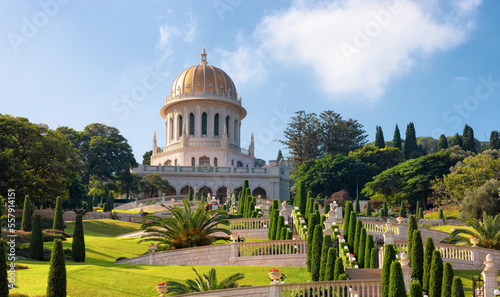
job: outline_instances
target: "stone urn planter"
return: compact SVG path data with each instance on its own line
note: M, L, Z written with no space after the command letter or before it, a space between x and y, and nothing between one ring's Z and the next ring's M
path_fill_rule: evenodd
M231 233L230 238L230 240L234 241L232 242L235 243L238 239L238 234L234 233Z
M160 284L156 286L157 292L161 293L160 294L159 297L165 297L165 293L167 293L168 289L168 287L164 285L164 283Z
M479 244L479 239L477 237L473 236L474 237L471 237L470 241L473 245L473 247L477 247L478 242Z
M158 248L158 246L152 243L149 247L149 249L152 253L156 253L156 251Z
M281 278L282 274L276 269L272 269L268 274L270 279L272 280L272 284L279 284L279 279Z
M404 220L404 218L402 216L398 216L396 219L400 225Z

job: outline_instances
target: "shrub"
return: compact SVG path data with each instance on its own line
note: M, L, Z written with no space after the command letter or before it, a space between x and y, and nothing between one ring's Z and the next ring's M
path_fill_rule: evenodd
M442 289L443 269L443 264L440 253L438 250L434 250L433 253L431 265L429 284L429 296L441 296Z
M53 228L51 229L55 229L59 230L64 231L64 224L62 206L62 201L61 197L57 197L56 202L56 206L54 215Z
M322 226L318 224L314 227L314 231L313 244L311 250L312 254L311 261L311 277L313 281L317 281L319 280L320 272L321 256L321 252L323 239L323 230Z
M21 230L26 232L30 232L32 229L32 218L31 211L32 213L30 197L27 194L25 197L23 211L21 226Z
M7 270L6 253L4 240L0 238L0 297L7 297L9 294L8 282L7 277Z
M352 249L355 255L358 255L359 244L361 233L362 226L362 222L359 220L357 220L356 225L354 241L353 245L353 249Z
M325 267L325 273L324 280L327 281L331 281L335 279L334 273L335 271L335 263L337 258L336 255L336 249L332 247L329 247L328 250L327 255L327 259Z
M347 201L346 203L345 210L344 219L343 232L344 238L346 241L348 240L350 219L350 215L352 210L353 210L353 206L351 201Z
M74 230L72 248L72 257L75 262L85 262L85 250L84 233L82 219L82 215L78 214L75 219L75 223Z
M325 272L328 255L329 248L332 247L333 243L331 235L325 235L323 238L321 253L319 280L321 281L325 280Z
M431 264L432 256L433 252L435 249L432 237L427 237L426 240L425 244L424 257L424 265L423 267L424 271L422 285L423 290L427 292L429 291L429 281Z
M401 202L401 207L399 212L399 216L403 216L401 217L406 218L406 210L404 202Z
M409 297L422 297L422 288L419 282L417 281L415 281L410 284L410 288Z
M370 268L378 268L378 263L376 261L376 253L375 248L371 248L370 259Z
M355 207L354 211L357 213L360 213L360 208L359 199L356 199L355 202Z
M288 240L292 240L293 238L293 234L291 230L289 231L287 231L286 234L286 239Z
M500 186L500 181L498 180L492 179L487 181L481 186L472 190L466 190L465 195L461 204L460 209L459 217L462 219L474 218L478 219L482 218L483 211L489 215L494 216L500 212L500 203L498 203L499 198Z
M43 253L43 243L42 226L41 217L39 214L35 214L34 219L33 226L31 234L29 250L29 254L31 259L42 261L44 260Z
M54 245L52 250L49 270L48 281L47 289L46 294L47 297L65 297L67 288L66 287L67 282L66 277L66 271L64 255L62 245L62 241L58 240L54 240Z
M118 257L115 261L115 262L118 261L127 259L129 258L125 257L121 256L123 257Z
M351 211L349 222L349 233L347 241L350 249L353 250L355 237L356 231L356 226L357 220L356 215L354 211Z
M406 292L401 264L397 261L393 261L391 264L390 272L389 297L399 297L406 296Z
M423 219L424 217L423 212L423 208L419 208L418 213L418 217L419 219Z
M423 245L420 232L418 229L413 231L412 241L411 260L412 258L411 266L413 270L412 273L412 277L417 280L418 280L420 284L422 283L424 271L424 254Z
M409 216L408 227L408 251L408 258L410 261L410 266L411 264L411 259L412 241L413 231L418 229L416 218L415 216L411 215Z
M277 210L273 210L275 211L275 215L277 218L277 224L275 225L275 229L272 233L272 240L279 240L280 238L280 236L281 228L284 227L284 217L279 215L279 211ZM277 215L276 213L277 211Z
M287 229L286 227L282 227L280 233L280 238L278 239L282 240L286 240L287 233Z
M366 267L365 264L365 248L367 235L366 233L366 229L363 227L362 226L361 230L359 242L358 253L358 262L360 267L362 268Z
M188 192L188 199L189 201L193 201L194 198L193 193L193 188L191 187L189 187Z
M366 216L371 217L372 215L372 210L370 201L369 200L366 206Z
M375 268L371 266L375 265L375 263L372 263L371 260L371 251L373 247L374 249L374 244L373 235L371 234L367 234L366 239L365 247L364 262L364 268Z
M444 217L443 210L441 209L439 209L438 216L439 219L444 219Z
M441 297L451 297L452 287L453 282L454 274L452 266L449 262L445 262L444 265L443 271L442 288L442 293Z
M384 249L384 254L382 272L382 293L381 297L388 297L389 295L390 273L391 263L396 259L395 254L395 252L392 244L385 244Z
M465 297L462 282L460 277L456 276L453 279L452 290L451 297Z
M312 230L307 238L307 258L306 262L309 273L311 270L311 255L312 257L311 249L312 247L314 226L319 223L319 214L315 212L309 217L308 226L309 230Z
M345 273L344 267L343 264L343 260L341 257L337 257L335 261L334 276L334 280L340 280L340 276Z

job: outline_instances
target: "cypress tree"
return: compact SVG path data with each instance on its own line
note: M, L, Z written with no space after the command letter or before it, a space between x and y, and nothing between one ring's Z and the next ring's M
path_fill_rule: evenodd
M403 216L401 217L406 218L406 214L407 216L406 212L405 203L403 202L401 202L401 207L399 212L399 216Z
M327 214L328 214L328 213L330 210L330 204L326 203L324 206L324 212L322 213Z
M62 201L61 197L57 197L56 202L56 206L54 216L53 224L53 228L51 229L55 229L59 230L64 231L64 224L62 206Z
M433 252L429 283L429 296L441 296L442 289L443 269L443 264L440 253L438 250L434 250Z
M412 159L418 157L418 148L415 130L414 125L411 121L407 126L405 144L404 150L404 154L407 159Z
M355 201L355 210L354 210L356 213L360 213L360 206L359 201L357 198Z
M256 206L254 201L250 201L249 213L249 217L254 218L252 217L256 217L256 213L255 206Z
M279 221L279 210L275 209L273 211L273 220L271 234L271 240L276 240L276 236L277 228Z
M452 140L452 145L450 146L457 146L457 145L462 148L463 148L463 141L462 136L460 136L457 132L456 134Z
M406 291L403 274L402 270L401 265L398 261L394 261L391 263L390 274L389 293L388 297L399 297L406 296Z
M104 203L102 208L102 212L104 212L108 211L107 207L107 203Z
M397 148L401 150L402 150L402 145L401 140L400 131L397 124L396 125L393 138L393 147Z
M419 282L417 281L415 281L410 284L410 288L409 297L422 297L422 288Z
M325 273L324 280L327 281L331 281L335 279L334 275L335 267L335 263L337 258L336 255L336 249L332 247L331 246L328 250L327 255L327 260L325 268Z
M350 219L350 214L353 209L353 206L351 201L347 201L345 207L345 212L343 228L343 235L345 240L348 240L349 227Z
M72 257L75 262L85 262L85 250L84 233L82 219L82 215L78 214L75 219L75 223L73 236L72 249Z
M438 214L439 219L444 219L444 217L443 210L441 209L439 209Z
M99 204L99 199L95 193L94 192L92 201L93 207L97 207Z
M273 232L273 236L272 240L279 240L280 238L281 227L282 229L284 226L284 217L279 215L279 211L277 210L274 211L278 213L274 215L278 217L277 222L275 232Z
M312 192L310 191L308 191L307 195L306 212L304 215L305 218L308 219L310 215L313 211L312 212L313 207L314 199L312 196Z
M289 239L287 237L287 227L282 227L280 240L285 240Z
M319 224L320 219L319 218L319 213L314 212L310 217L308 223L308 230L310 230L309 235L307 238L307 257L306 262L309 273L311 270L312 249L314 232L314 227L318 224Z
M451 297L465 297L462 282L460 277L456 276L453 278L452 291Z
M443 268L442 290L442 292L441 297L451 297L452 287L453 282L454 274L452 266L449 262L445 262Z
M384 201L382 210L383 212L382 218L383 217L388 217L388 209L386 201Z
M378 268L378 263L376 261L376 253L375 248L371 248L370 257L370 267L368 268Z
M312 254L311 261L311 277L313 281L317 281L319 280L320 272L321 253L323 238L323 233L322 226L318 224L318 225L315 226L314 230L313 245L311 249Z
M345 272L343 264L343 261L341 257L337 257L335 261L334 276L334 280L338 280L340 279L340 275L344 274Z
M438 150L440 150L447 149L448 147L448 142L446 136L443 134L441 134L441 135L438 142Z
M302 215L306 214L307 195L305 186L303 181L302 180L298 180L297 185L297 191L294 202L296 201L297 204L295 206L299 207L299 210Z
M380 126L376 126L376 135L375 146L381 149L381 148L385 148L385 142L382 129Z
M29 253L30 259L42 261L44 260L43 255L43 245L42 224L42 220L40 215L35 213L32 231L30 240Z
M349 248L353 251L354 244L356 232L356 227L357 221L356 214L353 212L355 211L351 211L349 226L349 230L348 243Z
M359 220L357 220L356 225L355 235L354 240L353 249L352 249L354 254L359 258L359 254L358 252L360 239L362 226L362 222Z
M9 283L7 277L7 260L5 254L6 256L5 244L4 240L0 237L0 297L7 297L9 294L9 286L8 288Z
M475 145L474 132L472 128L466 124L464 128L463 135L463 149L466 151L470 151L476 153Z
M50 265L48 279L48 284L46 294L47 297L64 297L67 295L66 290L66 282L67 284L66 275L66 271L64 255L63 251L62 240L54 240L54 244L51 255Z
M429 292L429 282L431 266L433 252L435 249L432 237L427 237L426 239L424 253L424 272L423 276L422 287L424 291Z
M320 267L319 276L319 280L321 281L326 280L325 277L326 266L328 258L328 253L329 249L333 246L333 243L331 235L325 235L323 238L321 253Z
M367 267L365 265L365 254L366 236L367 238L366 229L363 227L362 226L359 240L358 254L358 259L359 267L363 268Z
M374 248L374 244L373 235L371 234L367 234L366 239L364 255L364 268L374 268L372 267L371 258L371 249ZM374 262L373 265L375 264Z
M496 150L500 149L500 141L499 132L497 131L492 131L490 135L490 138L489 149L496 149Z
M112 192L110 191L108 195L107 201L108 211L110 211L111 212L114 208L114 197Z
M269 210L269 218L268 235L268 239L271 239L271 232L273 228L273 217L275 208L275 204L274 201L278 201L277 200L273 200L273 202L271 206Z
M317 202L313 202L313 207L312 212L316 212L316 210L319 214L319 204Z
M413 270L412 273L412 277L422 283L423 279L424 267L424 251L422 241L421 234L419 230L414 230L412 238L411 261L411 266Z
M411 215L410 217L409 215L408 230L408 235L407 239L408 245L408 258L410 261L410 265L411 267L412 255L412 246L413 240L412 242L413 231L418 229L416 218L415 216Z
M371 217L372 215L372 213L371 204L369 200L366 207L366 215L367 217Z
M194 197L193 192L193 188L191 187L189 187L188 192L188 199L189 201L193 201Z
M390 273L391 264L395 259L396 261L395 252L392 244L385 244L384 247L384 254L382 272L382 288L381 293L382 291L381 297L388 297L389 295Z
M420 208L418 213L418 217L419 219L423 219L424 217L423 212L423 208Z
M288 240L292 240L293 238L293 234L291 230L289 232L287 229L286 234L286 239Z
M30 197L26 194L24 202L22 219L21 226L21 230L26 232L30 232L32 229L32 213Z

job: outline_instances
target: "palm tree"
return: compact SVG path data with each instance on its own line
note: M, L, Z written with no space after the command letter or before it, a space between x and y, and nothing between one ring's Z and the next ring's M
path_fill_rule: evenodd
M168 286L168 293L175 295L207 291L224 289L240 287L236 282L244 278L244 273L236 273L226 278L220 282L217 281L216 272L215 268L211 268L208 274L203 273L203 277L199 275L199 274L193 266L192 268L198 278L194 279L188 279L185 284L173 281L169 281L165 284Z
M497 214L494 218L490 216L483 212L483 217L482 221L475 218L471 218L466 220L465 225L470 227L474 230L462 229L457 229L450 233L450 238L462 238L462 241L465 241L464 238L459 236L459 234L466 234L471 235L477 237L479 241L478 245L487 248L491 248L500 249L500 214Z
M159 241L160 250L175 249L209 245L218 240L228 240L228 237L220 236L214 234L219 233L230 235L230 231L224 228L217 227L218 224L229 225L228 216L226 212L222 209L214 210L206 210L205 206L200 204L195 211L191 209L191 206L188 200L183 199L183 207L176 206L167 208L173 216L161 219L159 216L150 215L143 218L143 223L141 228L146 231L139 242L148 241Z

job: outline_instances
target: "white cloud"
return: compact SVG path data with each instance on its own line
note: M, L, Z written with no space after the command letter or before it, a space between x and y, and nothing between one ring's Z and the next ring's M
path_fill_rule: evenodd
M189 16L189 21L184 27L180 28L174 25L170 25L166 24L160 26L159 31L160 35L156 47L162 51L163 51L163 55L162 59L164 59L171 55L173 51L171 47L172 40L175 38L179 38L188 43L192 43L194 40L197 24L195 19L194 21L190 13Z
M256 42L255 49L241 46L233 53L224 53L231 59L225 63L234 68L244 82L251 80L243 72L252 63L251 72L265 67L263 60L271 59L283 63L294 63L312 70L317 78L318 86L328 94L358 94L373 101L384 93L391 80L405 73L421 60L437 52L449 50L464 42L468 31L471 27L471 19L468 13L472 12L481 4L481 0L463 0L457 5L441 10L434 9L438 2L415 1L405 0L399 1L375 0L349 0L345 1L308 3L296 1L289 9L266 16L253 33L253 41ZM255 52L259 53L250 62L247 57ZM262 61L255 61L260 57Z

